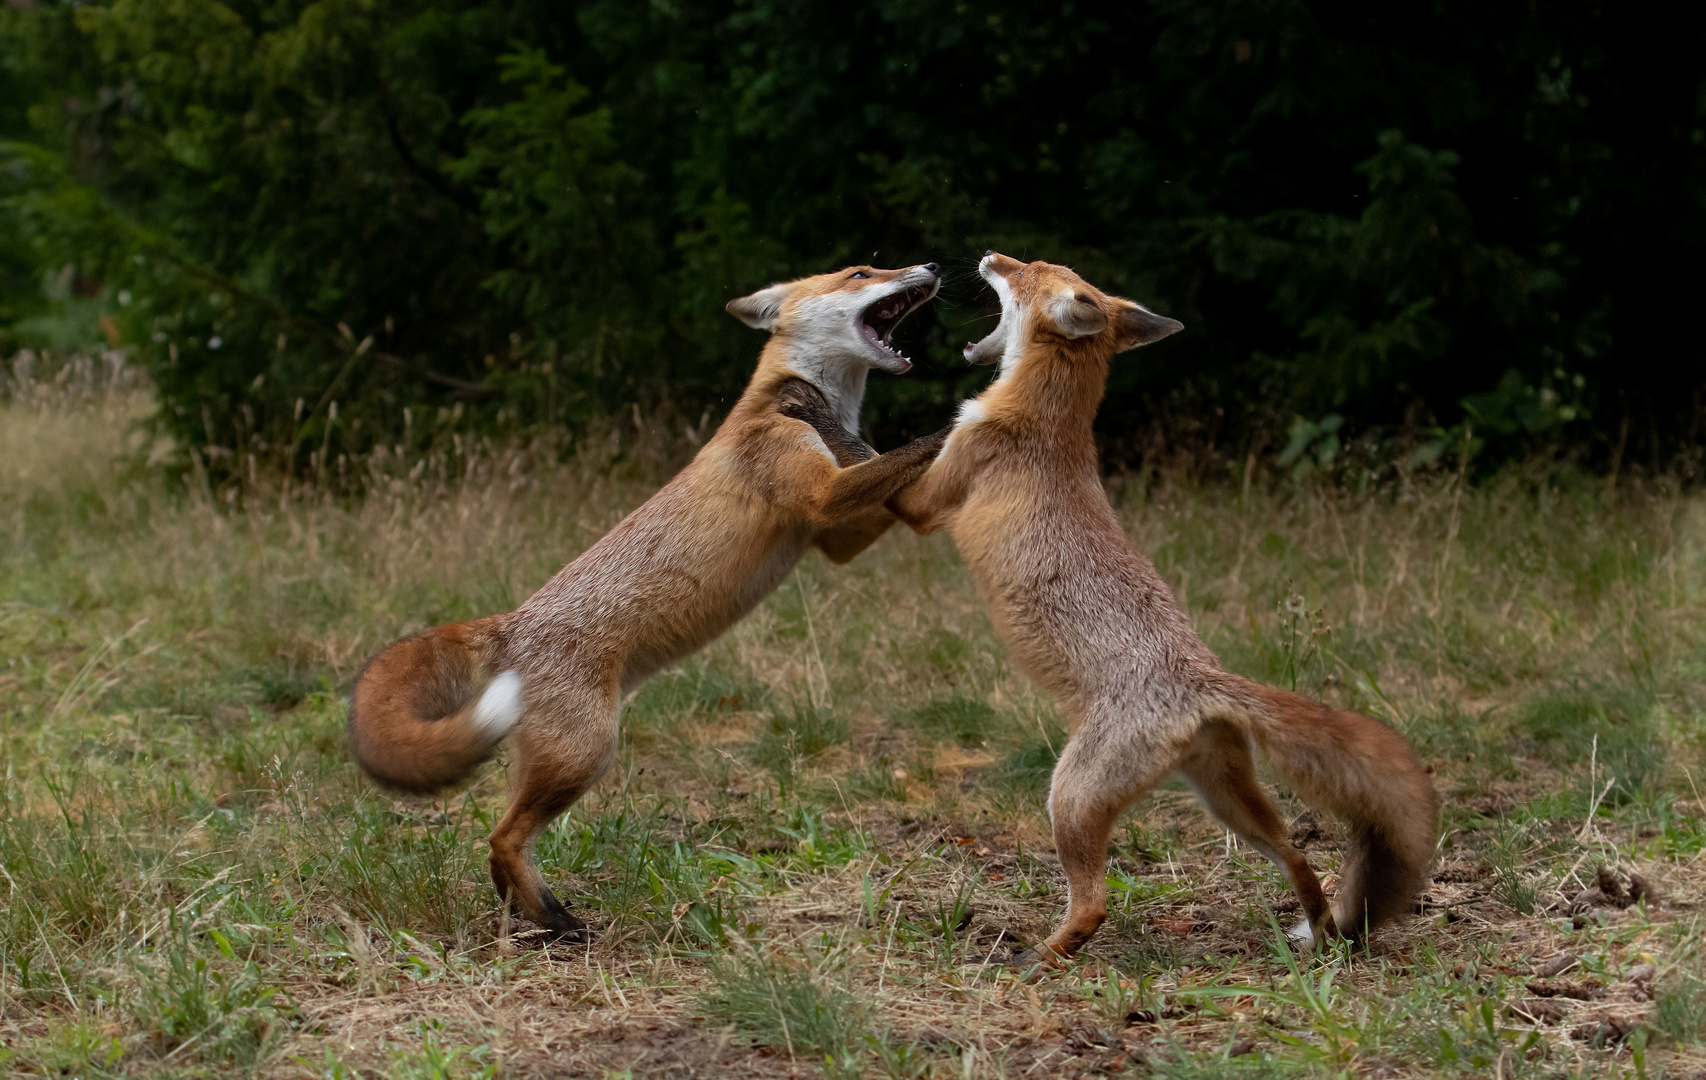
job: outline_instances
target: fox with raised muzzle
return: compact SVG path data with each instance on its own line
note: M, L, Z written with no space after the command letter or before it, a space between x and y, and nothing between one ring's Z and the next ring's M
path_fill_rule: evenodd
M1437 832L1437 801L1429 776L1402 735L1371 719L1230 674L1201 640L1153 565L1132 546L1104 493L1092 428L1113 355L1165 338L1182 326L1127 299L1102 293L1063 265L1018 261L990 251L979 270L1001 300L1001 318L993 333L964 349L972 363L999 364L1000 375L980 396L964 403L946 445L925 474L889 501L889 508L918 532L949 528L1011 653L1024 672L1060 699L1075 729L1054 771L1049 804L1056 846L1070 889L1067 921L1046 942L1014 962L1056 962L1077 952L1107 917L1106 848L1117 816L1172 771L1182 771L1212 813L1285 871L1307 916L1299 937L1360 936L1412 907L1433 855ZM1274 806L1256 779L1251 749L1258 748L1306 803L1342 818L1350 826L1347 849L1333 906L1303 855L1290 843Z
M517 913L563 938L585 940L586 926L551 893L531 854L535 835L587 791L615 760L621 695L669 663L706 645L768 595L814 543L837 562L852 558L893 523L883 502L926 468L946 437L940 432L876 457L857 435L860 404L871 368L902 374L912 365L892 344L892 330L936 293L940 281L935 263L894 270L861 266L771 286L727 305L732 315L771 334L747 389L709 441L680 473L513 612L435 628L391 644L370 661L354 682L348 725L357 762L379 783L406 791L429 792L462 780L507 737L514 746L509 808L490 837L490 870L497 891Z

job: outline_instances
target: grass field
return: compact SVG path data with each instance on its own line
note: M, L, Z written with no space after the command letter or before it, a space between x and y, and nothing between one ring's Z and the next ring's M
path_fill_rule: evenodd
M653 679L627 702L619 767L541 841L539 856L560 895L601 931L592 946L540 948L528 925L502 918L486 877L483 837L504 804L504 770L489 765L468 789L442 800L397 799L362 780L345 751L343 694L362 660L389 639L428 625L512 608L637 503L691 446L630 422L561 461L547 446L478 442L437 419L436 447L326 465L321 485L243 462L221 486L181 450L144 434L147 391L97 364L48 382L15 380L0 415L0 1070L10 1075L407 1077L1706 1076L1706 775L1706 498L1658 477L1603 480L1532 465L1466 487L1450 469L1326 487L1258 468L1244 484L1192 484L1156 472L1108 482L1126 523L1229 668L1379 716L1407 733L1436 772L1445 807L1438 865L1420 916L1377 936L1369 950L1293 956L1275 930L1295 915L1282 879L1170 784L1128 815L1111 855L1114 916L1078 964L1029 984L988 963L1044 935L1065 900L1043 809L1050 766L1067 736L1053 707L1012 671L948 539L893 532L847 568L811 556L758 611L703 653ZM1334 826L1285 796L1297 840L1328 881L1340 855Z

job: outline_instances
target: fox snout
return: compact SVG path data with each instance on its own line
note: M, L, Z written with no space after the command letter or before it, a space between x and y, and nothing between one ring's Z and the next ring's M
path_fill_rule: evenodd
M992 250L987 250L979 265L979 274L993 283L992 277L998 277L1005 280L1024 270L1026 264L1018 260Z

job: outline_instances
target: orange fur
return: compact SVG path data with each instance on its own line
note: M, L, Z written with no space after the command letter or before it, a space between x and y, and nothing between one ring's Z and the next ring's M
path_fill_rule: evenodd
M434 629L391 645L365 667L351 695L351 748L374 779L409 790L432 790L465 777L507 734L515 743L511 804L490 839L493 883L521 914L562 935L580 937L585 927L552 896L530 854L534 836L594 783L615 757L620 696L668 663L707 644L770 592L814 542L842 562L875 539L892 520L882 503L926 467L943 442L940 434L843 468L813 426L793 415L820 402L823 416L853 443L867 370L873 366L900 373L910 364L887 344L887 334L907 313L933 296L939 280L933 264L894 271L860 267L774 286L728 305L747 324L773 331L749 385L718 430L686 468L512 613Z
M1076 729L1056 768L1049 801L1056 844L1070 887L1068 919L1034 957L1051 961L1080 949L1106 917L1105 857L1108 838L1119 813L1173 770L1183 771L1213 813L1287 872L1316 939L1342 932L1357 936L1405 910L1419 890L1433 852L1437 812L1431 783L1403 737L1365 716L1344 712L1228 674L1199 638L1151 563L1132 547L1103 492L1091 428L1113 354L1166 337L1181 326L1122 298L1102 294L1065 267L1014 260L991 252L980 269L1002 300L1001 322L990 336L965 348L969 360L1001 364L1002 374L981 396L965 405L943 451L923 476L888 502L890 509L921 533L948 525L1014 658L1027 673L1061 700ZM1335 910L1330 910L1314 872L1286 837L1276 810L1255 779L1251 745L1258 746L1306 802L1346 819L1352 832Z

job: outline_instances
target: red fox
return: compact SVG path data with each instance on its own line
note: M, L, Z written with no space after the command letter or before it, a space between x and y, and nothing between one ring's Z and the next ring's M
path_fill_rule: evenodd
M577 800L610 765L617 751L620 696L665 665L706 645L772 591L814 542L836 561L847 561L893 522L882 503L926 468L945 438L945 430L871 459L855 432L867 374L872 367L899 374L912 365L891 343L892 330L939 289L938 267L932 263L893 271L863 266L771 286L727 305L732 315L771 334L745 393L709 441L680 473L513 612L430 629L390 645L370 661L354 682L349 721L353 754L369 776L390 787L425 793L462 780L507 736L516 741L509 808L490 837L490 870L497 892L518 914L569 940L586 940L586 927L551 893L531 854L536 834ZM812 422L858 463L842 468Z
M1133 548L1104 495L1091 428L1113 355L1167 337L1182 324L1092 287L1064 266L1020 262L990 251L979 270L1001 299L1001 319L991 335L964 348L970 362L1000 364L1000 376L982 395L965 403L942 451L922 477L889 500L889 509L920 533L947 524L1020 668L1061 700L1076 728L1054 771L1049 803L1056 847L1070 886L1066 925L1013 963L1057 962L1083 947L1107 916L1104 859L1112 826L1120 813L1174 769L1183 772L1212 813L1285 871L1307 915L1297 936L1361 935L1412 906L1435 847L1437 807L1431 781L1403 736L1373 720L1227 673L1196 633L1151 563ZM1251 745L1257 746L1306 802L1347 820L1350 836L1334 910L1303 855L1289 842L1278 814L1255 777Z

